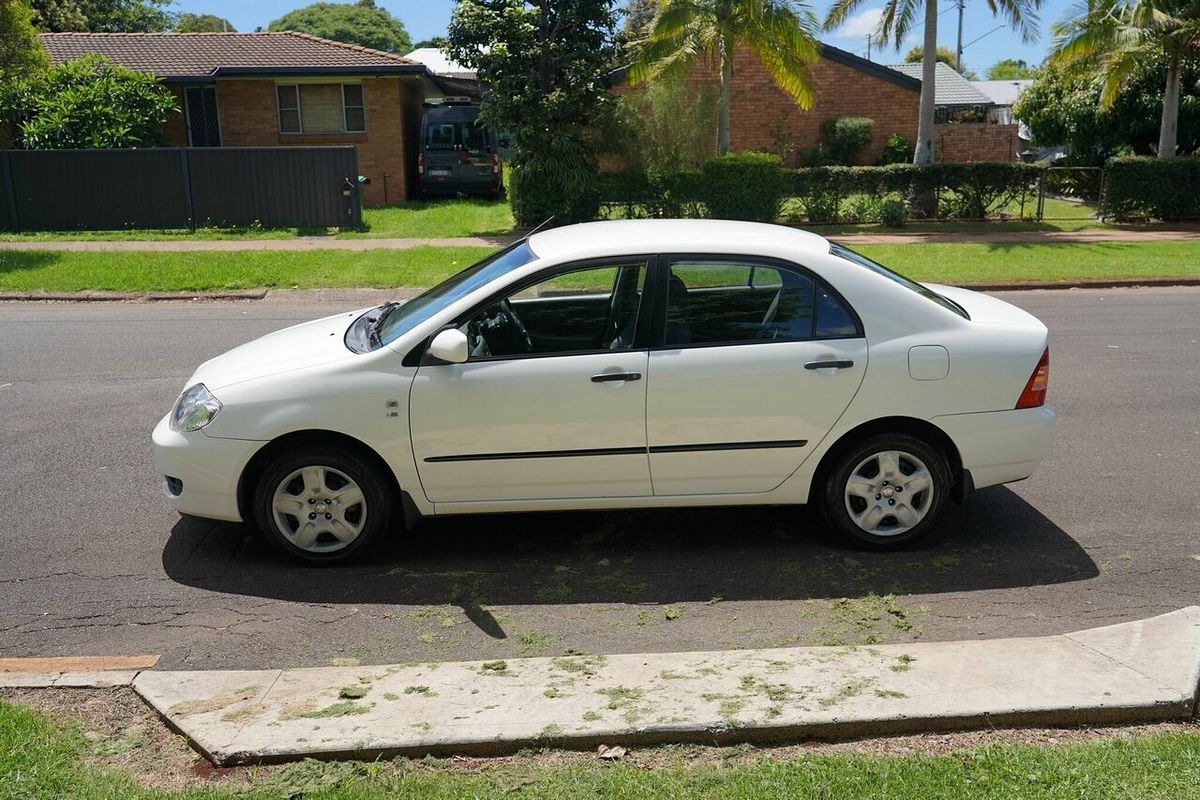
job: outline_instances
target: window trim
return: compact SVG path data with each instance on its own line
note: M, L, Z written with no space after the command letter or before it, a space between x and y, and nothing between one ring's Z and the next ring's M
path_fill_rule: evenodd
M335 136L340 134L353 135L365 135L368 130L365 90L361 82L331 81L315 81L275 82L276 118L278 134L282 136ZM305 131L300 93L302 85L336 85L340 88L342 129L338 131ZM283 131L281 114L286 110L290 112L292 108L284 109L280 103L280 89L292 89L296 104L294 109L298 121L299 131ZM349 130L347 122L347 108L362 108L363 126L361 130ZM347 106L345 88L349 86L359 86L363 93L362 105Z
M812 281L816 290L824 290L843 305L855 326L855 333L837 336L763 339L679 344L665 344L668 293L659 291L654 312L654 329L648 349L652 352L721 347L734 347L792 343L848 340L865 338L865 330L860 316L852 304L826 280L807 267L797 263L773 257L742 254L672 252L660 254L657 265L659 285L665 285L669 278L672 264L682 260L721 263L732 265L744 264L750 267L752 277L754 265L791 271ZM751 283L746 288L753 288Z
M654 307L656 293L651 285L658 257L653 254L634 254L622 256L598 257L560 263L542 268L521 280L515 281L493 292L448 323L443 325L417 347L421 354L420 366L445 365L441 362L427 361L426 356L428 348L436 334L443 330L460 327L476 314L496 302L555 275L599 267L625 266L640 262L645 271L633 343L623 351L606 348L547 353L533 353L469 358L464 364L485 363L542 358L560 358L607 353L613 354L645 352L647 348L645 341L649 327L645 310Z

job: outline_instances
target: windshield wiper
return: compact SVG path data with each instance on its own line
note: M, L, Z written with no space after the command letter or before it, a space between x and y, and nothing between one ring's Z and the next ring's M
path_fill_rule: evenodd
M369 316L366 318L367 324L367 332L368 340L376 342L381 348L383 345L379 332L391 311L398 307L401 303L389 301L378 308L375 316Z

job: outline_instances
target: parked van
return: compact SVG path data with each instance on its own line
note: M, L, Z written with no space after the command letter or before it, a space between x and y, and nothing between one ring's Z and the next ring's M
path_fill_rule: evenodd
M417 166L419 190L422 196L467 194L499 197L503 190L499 140L494 131L477 123L480 107L466 98L446 98L440 102L426 103L421 125Z

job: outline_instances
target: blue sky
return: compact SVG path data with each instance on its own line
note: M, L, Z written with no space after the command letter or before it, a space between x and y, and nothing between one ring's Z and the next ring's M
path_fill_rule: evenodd
M1048 44L1047 25L1063 15L1069 4L1068 0L1046 0L1041 13L1041 39L1031 44L1022 43L1020 35L1005 27L992 32L1000 23L989 14L986 3L979 0L966 0L963 41L965 45L975 39L979 41L964 48L964 62L982 75L989 65L1003 58L1021 58L1033 64L1041 60ZM307 4L305 0L176 0L176 10L215 14L227 18L239 31L252 31L296 7ZM379 0L379 4L401 20L415 41L444 33L454 4L454 0ZM842 30L823 38L831 44L865 56L866 34L872 29L880 4L865 0L862 10ZM939 41L945 47L954 48L957 28L957 14L953 0L936 0L943 11L939 19ZM871 59L883 63L899 62L908 47L919 42L919 30L898 52L889 47L883 53L873 49ZM828 0L813 0L812 8L822 16L829 4Z

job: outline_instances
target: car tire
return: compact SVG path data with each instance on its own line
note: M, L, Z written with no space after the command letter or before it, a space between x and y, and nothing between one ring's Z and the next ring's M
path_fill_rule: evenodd
M378 469L353 452L322 447L310 447L287 452L270 462L259 478L254 494L254 516L258 529L272 544L292 556L311 563L329 564L347 561L362 553L390 527L395 502L392 487L378 473Z
M837 531L859 545L875 549L892 549L913 541L928 533L935 525L951 492L952 482L950 468L943 453L921 440L904 434L885 434L870 437L844 451L833 464L823 488L822 509L829 524Z

